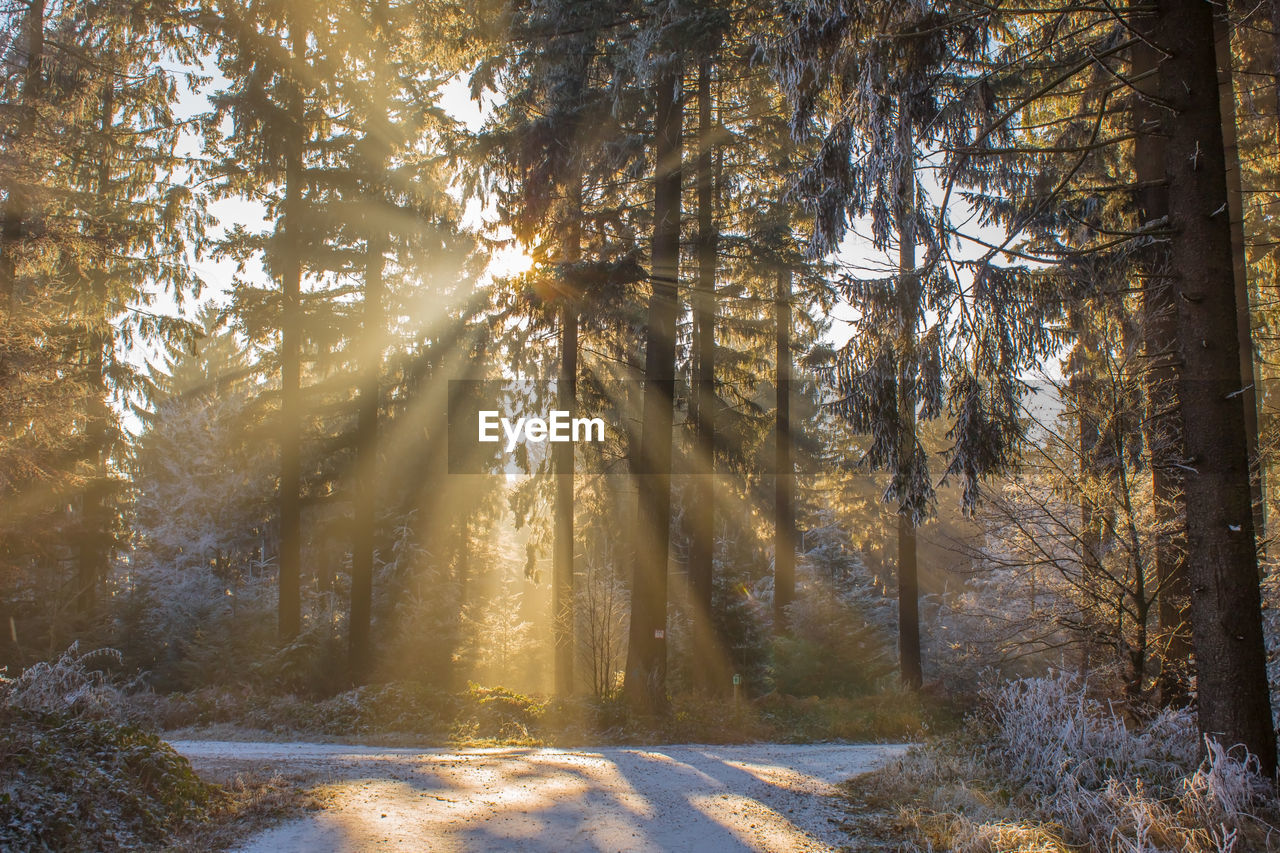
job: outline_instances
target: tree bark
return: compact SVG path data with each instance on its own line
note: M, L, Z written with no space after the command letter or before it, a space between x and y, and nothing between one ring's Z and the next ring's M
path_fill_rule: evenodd
M775 633L782 634L788 631L788 608L795 598L796 533L794 499L795 482L791 425L792 358L791 345L792 307L792 274L790 268L783 268L776 273L775 319L776 400L774 484L775 488L774 561L774 617Z
M81 494L81 512L77 562L76 611L83 627L88 628L96 613L98 585L107 574L112 536L110 515L107 505L109 486L106 468L106 454L110 415L108 409L104 365L104 351L107 341L100 332L92 332L86 343L88 354L86 369L88 388L85 431L86 447L85 457L91 472L88 476Z
M699 144L696 174L698 225L698 282L693 294L694 329L693 336L693 387L690 399L690 416L694 429L693 465L695 474L689 508L689 543L688 572L693 606L694 658L692 669L695 689L709 691L719 679L722 658L712 618L712 597L714 581L715 521L715 351L716 277L718 238L714 220L714 195L712 121L711 61L705 60L700 64L698 80Z
M1228 214L1230 219L1232 265L1237 311L1237 331L1242 401L1244 405L1246 434L1250 464L1255 540L1259 543L1265 539L1265 503L1263 497L1263 473L1259 451L1259 421L1248 270L1244 230L1242 176L1238 147L1232 64L1231 30L1225 8L1214 16L1214 39L1222 136L1226 168Z
M556 696L570 696L574 687L574 638L575 616L574 598L575 514L574 506L575 464L573 443L564 442L554 445L553 460L556 476L555 505L554 509L555 527L553 553L552 606L554 648L554 684ZM557 393L560 408L575 418L577 407L578 317L577 292L565 281L560 294L560 361ZM578 263L581 251L581 178L575 174L569 181L567 209L564 226L563 262L567 266Z
M678 70L672 69L660 74L655 84L655 201L646 348L640 448L631 461L638 485L639 519L632 587L631 618L624 691L633 707L645 713L666 709L666 629L667 575L670 526L670 481L675 370L675 338L678 309L678 292L683 104Z
M912 478L909 474L915 464L915 452L919 442L917 431L917 398L915 382L916 332L920 317L920 287L916 270L915 197L916 193L913 130L905 107L900 105L901 116L899 131L904 154L898 186L899 200L898 222L899 252L898 287L901 354L897 379L899 430L898 466L904 489L909 489ZM913 508L900 499L897 523L900 678L904 687L918 690L923 681L920 629L916 523Z
M1165 169L1168 182L1170 219L1175 233L1171 248L1171 270L1177 290L1176 343L1179 359L1178 384L1188 471L1185 481L1188 576L1200 730L1228 746L1241 744L1258 757L1264 777L1273 776L1276 762L1262 629L1258 563L1255 551L1245 412L1239 391L1240 369L1237 329L1238 308L1232 272L1231 240L1218 88L1201 85L1217 72L1212 40L1213 8L1206 0L1157 0L1160 47L1169 54L1160 67L1160 96L1170 109L1163 122L1167 138Z
M372 666L372 604L377 516L378 472L378 443L382 341L384 333L384 237L376 231L382 225L375 220L370 227L365 259L363 345L360 349L363 361L359 391L357 419L356 487L354 493L349 648L350 677L353 683L360 684L367 680Z
M303 168L302 155L303 98L295 80L288 107L292 127L286 159L282 260L280 274L282 297L281 320L281 372L279 512L280 516L278 630L281 640L288 642L298 635L301 625L301 368L302 305L301 301L302 251L301 229ZM299 67L305 63L305 36L296 20L291 24L292 58Z

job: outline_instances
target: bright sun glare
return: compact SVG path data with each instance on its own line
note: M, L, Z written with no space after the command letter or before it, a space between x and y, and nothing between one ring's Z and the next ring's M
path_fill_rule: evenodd
M495 278L502 278L521 274L526 272L532 268L534 260L521 246L511 246L496 250L491 254L488 267L489 274Z

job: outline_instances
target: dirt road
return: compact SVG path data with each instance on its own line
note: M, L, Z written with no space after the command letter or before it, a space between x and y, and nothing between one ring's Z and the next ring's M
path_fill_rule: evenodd
M873 768L903 747L868 745L787 745L620 747L581 749L512 748L448 750L417 750L323 744L180 741L172 744L199 768L231 769L239 762L270 765L285 773L315 773L320 779L319 798L326 808L260 833L241 849L247 853L408 851L519 851L523 853L573 853L577 851L693 851L716 853L747 851L830 851L852 842L836 825L842 812L828 797L833 783Z

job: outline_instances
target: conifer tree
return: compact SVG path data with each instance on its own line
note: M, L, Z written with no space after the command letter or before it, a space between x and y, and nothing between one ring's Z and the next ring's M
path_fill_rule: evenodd
M653 112L654 214L650 258L650 291L646 329L644 379L639 448L631 458L639 492L639 524L632 585L632 605L624 692L635 707L653 712L666 706L666 625L668 552L670 539L672 433L675 386L676 323L678 318L683 128L684 105L681 60L671 56L652 75Z
M17 393L18 420L9 420L0 456L19 462L6 479L26 492L6 521L29 532L12 543L22 550L50 533L74 548L75 579L70 584L82 632L94 624L99 584L106 579L120 524L118 417L110 402L136 401L145 385L125 357L126 348L181 337L184 325L157 316L147 308L162 288L179 302L198 288L186 260L201 251L203 221L186 181L186 164L173 150L181 130L172 113L180 77L165 64L189 62L200 45L179 10L164 2L135 13L112 5L32 3L23 11L18 50L26 49L10 92L17 100L4 129L12 163L4 176L7 193L0 249L4 296L4 394ZM75 506L67 530L55 521L58 504Z
M109 464L120 444L119 425L110 400L141 394L144 385L121 351L126 346L188 336L182 324L156 317L147 310L159 291L166 291L180 304L201 285L186 264L188 254L198 256L203 249L205 220L199 202L181 182L185 162L173 153L180 131L171 112L178 93L178 79L160 69L163 62L189 62L200 43L177 12L161 4L149 18L131 19L117 10L84 8L79 26L94 28L100 38L83 74L93 81L86 94L92 99L83 144L69 151L67 178L75 205L68 212L88 238L86 248L69 256L68 275L77 314L85 320L71 332L83 347L81 360L85 374L83 483L77 551L79 612L91 619L96 609L98 585L107 578L118 529L118 478ZM163 28L175 28L175 32L162 35Z
M217 167L225 194L265 195L275 231L267 238L238 229L228 234L222 251L244 263L260 250L279 292L267 295L244 281L236 292L237 310L253 339L272 338L278 328L278 367L280 378L277 440L280 448L278 576L279 580L278 631L282 641L292 641L302 628L301 595L303 452L303 339L305 332L303 281L309 239L307 155L314 150L316 129L328 118L318 44L313 46L307 14L291 4L266 0L248 5L216 3L210 11L211 27L219 38L218 62L230 86L215 97L215 112L209 125L212 139L223 116L232 120L230 137L216 142ZM269 306L267 317L256 312ZM323 17L312 23L328 24Z
M802 6L790 10L799 26L775 48L779 75L792 100L797 128L816 112L830 116L821 151L804 173L798 190L815 214L812 250L819 255L836 250L847 233L850 217L870 215L874 247L883 250L898 244L897 275L877 281L848 280L846 296L861 313L830 374L837 394L834 409L874 440L864 462L892 474L884 499L897 503L898 523L899 645L901 678L908 687L919 687L921 678L915 527L932 511L934 491L927 458L917 434L917 419L936 419L942 412L946 355L943 327L925 315L926 299L936 303L956 298L957 286L936 263L938 217L919 188L915 173L922 149L937 141L921 135L945 117L933 89L953 44L945 15L937 11L899 10L893 17L878 16L854 3L839 20L808 16ZM923 270L916 265L916 245L923 239L930 252ZM824 40L812 28L836 27Z
M1163 645L1159 678L1160 701L1167 706L1179 706L1189 699L1190 629L1186 609L1188 604L1185 568L1185 545L1180 531L1184 523L1179 497L1181 470L1176 463L1181 448L1177 420L1173 328L1176 300L1169 271L1168 243L1151 239L1137 258L1137 274L1141 276L1144 347L1149 362L1144 377L1148 416L1143 424L1152 479L1152 495L1157 532L1153 550L1154 571L1158 592L1158 622ZM1168 222L1168 193L1164 181L1164 137L1159 131L1160 111L1157 94L1158 52L1149 40L1153 29L1151 16L1135 18L1134 25L1145 38L1132 47L1131 78L1136 81L1131 123L1135 132L1133 159L1136 182L1135 217L1139 230Z
M1231 259L1231 241L1219 95L1216 88L1189 84L1215 76L1212 10L1207 3L1181 1L1156 4L1148 36L1110 15L1049 4L1032 26L1006 32L998 63L984 70L972 91L986 93L985 115L951 156L951 177L982 189L967 197L1009 230L1010 237L988 249L980 281L989 281L991 257L1011 249L1019 235L1031 235L1011 253L1025 260L1054 262L1050 273L1079 294L1095 286L1099 269L1122 263L1137 241L1168 239L1169 266L1147 269L1147 279L1168 278L1170 374L1176 388L1181 451L1173 462L1182 470L1191 624L1202 732L1255 750L1266 769L1275 764L1262 651L1257 566L1252 541L1247 442L1240 388L1239 317ZM1089 185L1090 166L1108 158L1132 136L1127 112L1115 106L1129 87L1117 84L1114 69L1144 37L1161 53L1156 74L1168 217L1133 227L1105 221L1109 199L1132 190L1132 184ZM1004 298L1037 299L1026 286L1043 279L1038 271L1000 276L1017 287Z
M714 580L716 497L715 466L716 428L716 294L718 239L716 212L714 97L713 65L710 58L703 58L698 67L696 102L698 114L697 147L695 162L697 229L697 280L691 296L693 323L691 358L693 364L688 416L694 431L692 458L694 485L690 496L688 569L693 612L695 686L704 690L710 688L712 663L716 657L714 630L711 623Z
M601 153L608 101L595 80L609 72L607 52L600 45L600 32L608 23L610 10L587 4L567 2L526 10L512 20L508 37L517 50L500 73L506 104L490 132L492 150L502 165L500 190L508 221L519 240L535 246L553 280L548 282L540 269L532 280L538 320L558 326L558 359L555 367L557 408L576 414L579 376L580 335L586 312L591 310L587 269L600 266L599 258L583 258L584 226L590 215L583 203L590 182L609 172L608 158ZM555 692L560 696L574 692L575 623L576 483L574 446L566 442L553 448L550 461L553 472L551 614Z
M438 113L436 78L427 74L441 58L422 47L413 5L376 0L355 4L327 37L330 53L342 63L334 85L335 97L346 104L329 147L331 193L325 204L330 243L341 248L332 266L334 276L358 275L363 290L359 319L351 323L345 348L351 352L355 382L354 453L347 480L352 506L351 591L348 635L350 676L357 682L367 679L373 668L373 607L382 478L379 466L384 431L392 424L380 424L386 354L396 342L396 296L406 290L419 265L438 263L447 269L449 249L440 232L450 232L455 225L440 215L452 209L427 158L438 157L456 129ZM344 259L348 250L353 256L349 267Z

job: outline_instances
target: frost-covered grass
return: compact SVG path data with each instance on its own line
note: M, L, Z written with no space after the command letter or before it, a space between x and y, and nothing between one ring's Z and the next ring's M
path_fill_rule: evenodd
M1062 676L1010 682L988 697L986 707L951 738L935 738L878 771L851 782L850 797L876 816L860 827L901 843L901 849L977 853L1090 850L1120 853L1224 853L1280 849L1280 836L1271 826L1277 822L1277 803L1251 757L1235 755L1211 741L1202 755L1194 720L1188 713L1164 711L1142 722L1128 722L1112 708L1089 697L1072 677Z
M326 699L209 689L166 696L146 694L131 698L132 716L159 728L179 731L183 737L235 737L241 729L250 737L352 740L390 744L445 745L502 744L572 746L604 744L679 742L780 742L902 740L917 737L927 727L945 725L952 717L940 702L896 691L857 697L798 698L777 694L734 702L730 697L677 696L668 714L654 718L633 716L621 700L598 701L583 697L565 701L525 695L501 688L472 685L465 691L447 694L410 681L357 688Z

